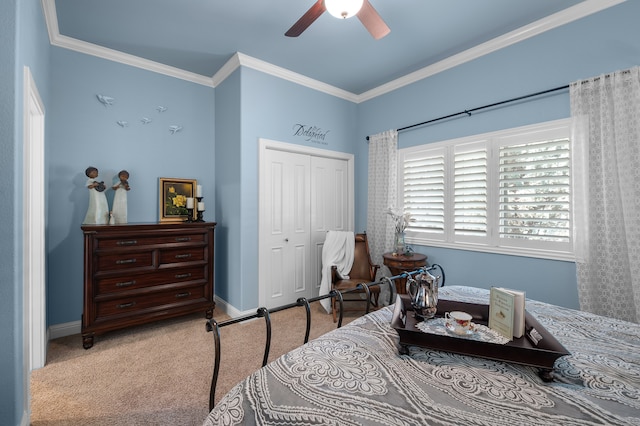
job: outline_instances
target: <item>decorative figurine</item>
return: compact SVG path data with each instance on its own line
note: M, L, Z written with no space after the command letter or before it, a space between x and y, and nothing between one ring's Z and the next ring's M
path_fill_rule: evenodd
M131 190L128 182L129 174L126 170L121 170L118 174L116 184L111 187L115 190L115 195L114 195L112 212L115 224L127 224L127 191Z
M98 181L98 169L94 167L88 167L85 172L85 173L88 178L86 185L90 192L89 205L83 224L107 224L109 219L109 212L107 199L104 192L106 188L103 181Z

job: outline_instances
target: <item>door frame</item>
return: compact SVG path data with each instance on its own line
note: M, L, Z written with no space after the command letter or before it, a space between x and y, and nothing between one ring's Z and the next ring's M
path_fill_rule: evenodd
M23 70L23 184L22 193L23 229L22 233L23 245L22 262L23 284L23 373L27 413L30 412L30 374L32 370L45 366L48 337L46 327L45 256L45 187L44 183L45 129L45 112L43 104L29 67L25 66Z
M258 218L259 222L258 231L258 262L259 268L258 281L258 300L259 306L266 306L267 295L265 290L267 277L266 270L266 257L264 254L267 250L265 239L263 233L268 228L265 222L263 213L268 206L264 196L266 183L264 177L264 173L266 173L265 154L267 150L272 150L309 155L313 157L318 157L342 160L348 161L348 207L349 229L353 229L355 212L354 209L354 155L347 153L316 148L271 140L263 138L259 138L259 167L258 171L259 189L259 205Z
M25 336L28 336L29 352L24 356L29 358L29 370L36 369L45 366L47 338L46 332L45 255L45 195L44 191L45 113L44 106L29 67L24 66L24 90L23 181L23 273L25 304Z

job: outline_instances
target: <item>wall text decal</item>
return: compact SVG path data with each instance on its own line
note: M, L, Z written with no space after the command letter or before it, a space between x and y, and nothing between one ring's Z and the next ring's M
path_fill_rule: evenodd
M296 124L293 126L294 132L294 136L304 137L306 141L310 141L316 143L327 145L327 143L325 140L329 130L324 130L319 127L301 124Z

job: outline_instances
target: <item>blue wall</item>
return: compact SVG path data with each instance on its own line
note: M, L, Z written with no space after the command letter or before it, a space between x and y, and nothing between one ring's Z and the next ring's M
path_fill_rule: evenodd
M0 238L4 243L0 247L0 274L5 277L0 284L0 320L3 325L0 329L0 340L5 343L0 346L0 370L2 374L3 385L0 391L0 416L8 419L15 425L22 409L22 378L16 373L22 370L22 320L20 316L22 296L21 288L16 284L22 281L21 271L17 266L23 260L18 249L21 235L17 228L17 216L14 208L0 209L0 221L4 224L0 229ZM21 202L19 174L20 170L15 167L18 155L17 136L18 121L21 116L17 107L16 92L19 86L18 76L16 71L18 58L16 50L17 8L16 1L0 2L0 51L4 52L0 66L0 124L0 178L3 183L3 198L9 200L11 206Z
M203 186L204 201L210 213L205 213L205 219L212 220L215 207L214 148L214 89L117 63L59 48L52 48L52 80L56 82L52 90L53 106L50 113L51 121L48 166L49 174L47 191L49 195L48 235L48 324L58 324L80 320L82 312L83 284L83 248L81 226L88 204L85 170L89 165L97 167L103 180L109 184L120 169L129 170L131 189L128 194L128 223L153 222L159 219L158 182L159 177L194 178ZM107 107L97 100L97 93L116 99L113 105ZM182 130L173 134L168 130L171 125L183 126ZM121 127L116 123L126 119L129 127ZM153 119L148 125L141 122L143 117ZM157 106L167 107L165 112L156 111ZM112 198L114 192L108 188L107 195Z
M621 69L626 69L640 64L640 28L637 24L637 18L640 14L640 2L630 1L453 68L360 105L358 134L360 138L392 128L398 128L484 105L565 85L573 81ZM428 255L430 262L441 264L447 273L447 285L470 285L487 288L496 285L525 289L529 297L578 309L577 288L574 263L489 254L414 245L414 250ZM570 113L568 90L534 99L476 113L471 116L431 124L399 133L399 148L569 117ZM356 178L361 192L366 193L366 158L360 149L355 157L360 171ZM366 202L358 200L357 227L366 225Z
M24 331L23 314L22 234L23 134L23 67L29 66L46 111L49 109L49 42L39 0L5 0L0 3L0 51L2 55L0 62L0 179L2 183L2 195L6 208L0 209L0 274L3 278L0 282L0 338L0 375L2 385L0 389L0 423L5 424L18 424L25 419L29 394L24 385L29 373L24 371L23 336Z
M218 207L216 218L224 229L218 236L216 250L227 252L216 256L216 294L237 309L242 311L256 308L258 304L258 145L260 138L342 152L352 153L351 146L355 136L356 104L247 68L243 67L216 89L217 130L216 151L218 166ZM296 124L310 125L329 131L324 141L320 144L294 134ZM219 137L224 134L225 140Z
M241 108L240 69L236 71L216 87L215 96L216 123L215 134L216 144L215 169L216 189L215 193L216 201L215 219L217 222L215 248L215 296L227 301L235 300L237 304L242 298L242 288L239 284L238 272L240 267L240 239L235 237L241 228L241 205L240 201L241 185L241 149L240 138Z

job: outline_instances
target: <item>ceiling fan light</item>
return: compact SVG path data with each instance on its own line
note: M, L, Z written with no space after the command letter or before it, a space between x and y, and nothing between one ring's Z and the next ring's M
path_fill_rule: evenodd
M363 4L363 0L325 0L325 6L328 12L333 16L337 18L344 19L349 18L356 15L360 10Z

